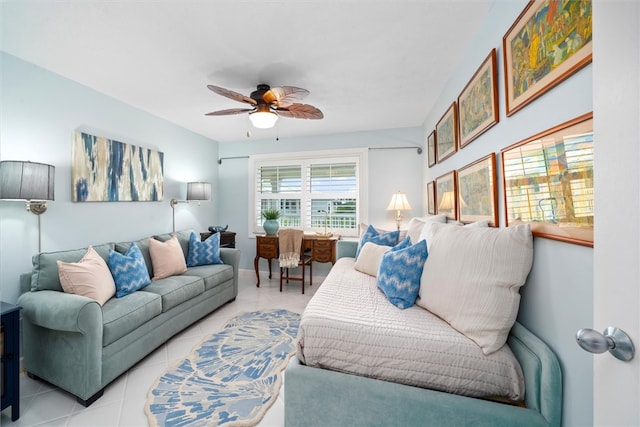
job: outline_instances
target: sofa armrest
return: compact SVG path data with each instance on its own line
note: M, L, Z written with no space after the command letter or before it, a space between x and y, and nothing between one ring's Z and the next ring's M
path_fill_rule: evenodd
M349 257L354 258L356 254L358 245L359 242L354 240L338 240L337 245L337 253L336 255L337 259L345 257Z
M233 270L233 276L234 296L237 296L238 288L238 281L239 267L241 251L235 248L220 248L220 257L224 264L232 266Z
M98 302L87 297L51 290L42 290L44 291L26 292L20 296L17 303L23 307L22 316L32 324L49 329L70 332L77 332L102 336L102 311Z

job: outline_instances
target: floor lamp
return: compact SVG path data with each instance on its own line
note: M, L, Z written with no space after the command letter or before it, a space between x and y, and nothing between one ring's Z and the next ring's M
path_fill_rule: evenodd
M21 161L0 161L0 199L5 200L21 200L25 201L27 211L31 212L38 216L38 252L41 252L41 224L40 215L47 211L47 200L54 200L54 187L55 167L47 164Z
M186 200L171 199L170 204L172 208L172 228L175 233L175 208L177 204L182 203L187 203L191 201L195 201L210 200L211 196L211 184L206 182L189 182L187 186L187 196Z

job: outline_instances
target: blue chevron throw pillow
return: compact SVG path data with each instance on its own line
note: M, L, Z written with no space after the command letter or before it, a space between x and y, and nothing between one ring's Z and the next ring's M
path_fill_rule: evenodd
M187 259L187 266L192 267L202 265L217 264L221 264L223 263L220 257L220 233L215 233L213 234L203 242L199 240L196 234L192 232L190 237L188 254Z
M129 248L124 255L114 250L109 250L108 264L116 286L116 297L120 298L143 288L152 282L151 281L142 253L136 244L132 242Z
M387 232L380 234L373 226L369 225L365 232L362 235L357 249L355 258L357 259L359 255L361 250L365 243L370 242L377 244L377 245L392 246L396 245L398 242L400 231L393 231Z
M396 306L402 309L410 308L416 301L420 288L420 282L425 262L427 258L427 246L424 239L411 246L400 249L400 245L396 246L385 253L382 258L377 275L377 285L384 293L389 301Z

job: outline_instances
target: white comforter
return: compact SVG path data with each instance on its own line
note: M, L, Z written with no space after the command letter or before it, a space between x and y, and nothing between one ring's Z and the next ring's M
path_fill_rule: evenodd
M302 316L298 336L298 358L307 365L415 386L475 397L504 397L518 402L524 398L524 379L518 362L507 345L486 357L474 342L455 330L444 321L423 308L416 306L402 310L389 303L385 296L376 286L376 278L354 270L354 258L341 258L336 263L306 308Z

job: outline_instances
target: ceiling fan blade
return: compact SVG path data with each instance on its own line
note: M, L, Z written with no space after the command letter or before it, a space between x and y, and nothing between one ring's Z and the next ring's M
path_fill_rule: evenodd
M291 105L301 100L309 94L308 90L301 88L289 86L283 86L281 87L274 87L264 93L263 98L268 104L273 104L279 108Z
M309 104L304 104L296 103L284 108L280 108L276 110L277 114L284 117L306 119L322 119L324 116L321 110Z
M252 105L256 105L257 101L251 98L234 91L220 87L212 85L207 85L208 88L215 93L240 102L244 102Z
M211 112L204 115L210 116L214 116L233 115L240 114L254 111L254 109L248 108L236 108L232 109L228 109Z

